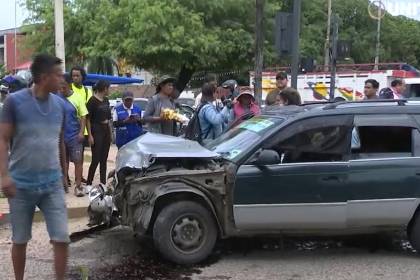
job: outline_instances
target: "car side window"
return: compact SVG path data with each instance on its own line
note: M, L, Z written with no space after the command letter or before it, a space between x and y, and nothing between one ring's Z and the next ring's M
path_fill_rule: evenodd
M402 157L410 157L414 155L413 150L413 135L414 129L410 127L392 126L359 126L353 128L352 133L351 151L352 159L379 158Z
M300 132L281 142L271 149L276 150L281 156L281 163L321 162L341 161L345 160L350 142L350 134L351 132L348 126L325 126L323 127L313 128Z

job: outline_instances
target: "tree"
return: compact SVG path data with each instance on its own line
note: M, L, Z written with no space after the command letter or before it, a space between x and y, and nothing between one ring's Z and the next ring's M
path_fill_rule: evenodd
M4 64L0 64L0 78L1 78L6 75L6 68Z
M253 61L254 3L247 0L220 0L206 1L184 0L175 1L169 0L143 0L131 1L127 0L113 1L74 0L65 2L67 7L64 12L66 47L67 58L70 64L84 62L87 57L103 57L126 58L128 62L140 67L153 70L162 73L179 73L179 88L182 89L196 70L213 69L235 69L248 68ZM45 49L51 52L53 44L53 32L51 2L47 0L27 0L26 5L31 14L30 23L42 22L43 34L40 38L33 33L32 43L38 50Z
M96 56L97 57L92 57L87 59L87 67L88 73L96 73L101 74L114 75L116 72L119 76L118 66L116 62L112 59L108 57Z
M190 79L194 72L245 71L251 70L254 63L254 53L255 1L245 0L214 0L210 1L184 0L65 0L64 20L65 26L66 60L70 66L76 64L88 65L88 60L102 60L103 71L109 68L111 60L118 61L125 59L127 63L158 73L178 75L178 89L183 89ZM339 14L341 20L339 38L352 42L351 58L357 63L366 63L373 62L375 46L376 22L369 17L367 9L370 0L334 0L333 11ZM420 65L420 47L415 41L420 33L420 23L403 17L394 17L387 14L383 20L381 52L381 61L406 61L416 66ZM327 13L325 0L303 1L301 40L301 56L314 58L322 62ZM27 27L30 44L38 51L54 52L53 6L51 0L26 0L26 7L30 15L27 23L33 23ZM264 15L264 39L264 66L268 67L281 62L286 63L287 59L279 59L274 50L274 20L277 10L291 11L293 0L266 0Z
M352 42L351 54L351 58L356 63L373 63L375 54L376 34L376 30L377 22L369 16L368 11L369 0L355 0L351 1L343 0L336 0L332 2L333 12L338 14L341 20L339 31L339 39ZM387 13L382 21L381 44L381 54L380 58L382 62L406 62L420 67L420 47L416 40L420 33L420 22L404 17L396 17ZM302 55L316 58L318 61L322 61L322 47L325 33L327 12L325 0L314 0L310 1L304 1L303 12L303 20L301 36L302 51Z

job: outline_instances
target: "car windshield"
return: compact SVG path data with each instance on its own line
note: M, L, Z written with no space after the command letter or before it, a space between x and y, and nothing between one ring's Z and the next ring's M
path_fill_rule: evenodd
M210 150L220 154L224 158L235 162L235 161L239 159L242 154L255 144L272 128L277 126L285 120L282 118L265 117L259 116L245 121L227 131L219 137L207 144L206 147Z

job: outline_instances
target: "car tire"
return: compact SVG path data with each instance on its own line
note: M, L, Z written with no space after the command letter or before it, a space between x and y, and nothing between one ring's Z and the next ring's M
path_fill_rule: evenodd
M208 257L211 253L214 247L217 237L217 230L215 222L211 212L199 203L188 201L180 201L168 205L163 208L158 215L153 227L153 238L155 246L163 257L168 260L175 263L184 265L197 263Z
M413 223L409 228L409 230L408 235L411 246L420 254L420 213L417 213L413 219Z

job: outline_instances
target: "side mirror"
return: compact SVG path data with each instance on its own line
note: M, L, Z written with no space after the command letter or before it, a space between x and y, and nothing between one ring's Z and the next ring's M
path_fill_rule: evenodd
M267 149L268 150L264 150L257 152L249 162L249 164L258 166L269 165L278 164L281 162L279 154L276 151Z

